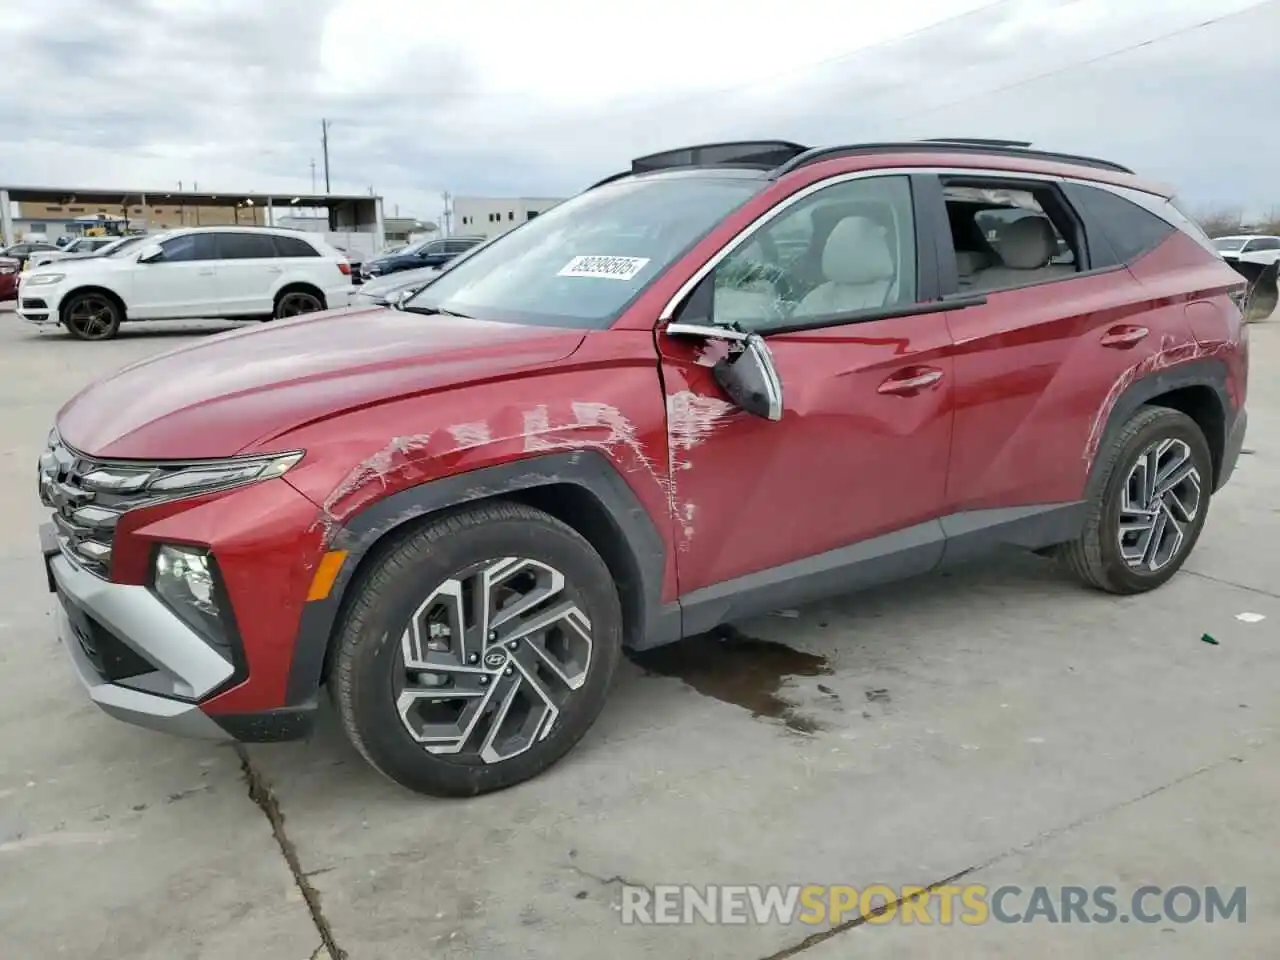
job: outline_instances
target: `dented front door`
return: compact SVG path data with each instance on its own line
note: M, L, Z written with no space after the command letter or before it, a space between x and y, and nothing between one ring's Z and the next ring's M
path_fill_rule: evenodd
M679 590L682 594L908 528L939 516L945 492L952 425L952 344L943 314L929 313L775 335L767 338L783 386L783 417L775 423L746 413L731 405L711 376L715 345L659 335L663 379L667 396L671 504ZM892 553L892 537L880 545Z

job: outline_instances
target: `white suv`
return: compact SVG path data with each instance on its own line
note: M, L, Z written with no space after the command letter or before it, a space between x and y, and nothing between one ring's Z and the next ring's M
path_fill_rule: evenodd
M348 259L312 233L274 228L205 227L171 231L102 256L56 261L24 274L18 289L18 315L35 324L62 325L71 336L85 341L114 338L122 321L206 318L280 318L347 305L353 288Z

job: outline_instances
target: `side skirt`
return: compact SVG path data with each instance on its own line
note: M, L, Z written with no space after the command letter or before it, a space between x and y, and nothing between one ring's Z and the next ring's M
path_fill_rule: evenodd
M911 577L989 554L1001 546L1037 550L1073 539L1081 530L1086 510L1084 502L962 512L694 591L680 597L683 637L705 632L723 623ZM660 646L665 639L651 635L644 647Z

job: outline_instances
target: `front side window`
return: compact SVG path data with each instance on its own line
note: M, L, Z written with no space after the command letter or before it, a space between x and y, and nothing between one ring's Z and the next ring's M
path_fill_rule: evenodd
M181 262L216 259L217 255L213 236L209 234L185 234L160 242L164 254L160 262Z
M621 180L585 192L501 237L501 241L477 247L403 306L410 311L451 313L512 323L598 329L609 326L641 290L729 214L761 189L764 180L730 175L667 174L653 177Z
M721 262L714 271L713 321L763 332L778 326L900 307L915 302L917 295L916 244L910 181L901 175L860 179L827 187L800 201L764 225Z

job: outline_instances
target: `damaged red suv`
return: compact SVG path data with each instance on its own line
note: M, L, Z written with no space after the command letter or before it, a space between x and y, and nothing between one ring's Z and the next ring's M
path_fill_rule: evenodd
M719 144L649 156L469 256L396 307L326 312L205 339L133 365L87 388L62 407L38 467L41 497L55 511L41 538L65 647L92 700L115 717L172 733L260 741L305 737L325 687L353 743L381 773L421 793L468 796L512 785L547 769L571 748L600 713L623 649L664 645L731 620L933 570L1005 544L1052 554L1087 585L1122 595L1151 590L1173 577L1197 542L1213 495L1230 477L1244 438L1247 359L1241 280L1162 188L1113 163L1006 142L949 140L808 149L786 142Z

